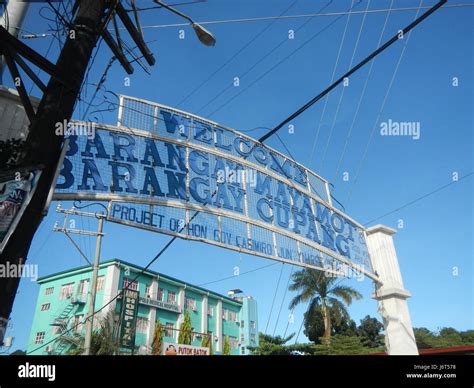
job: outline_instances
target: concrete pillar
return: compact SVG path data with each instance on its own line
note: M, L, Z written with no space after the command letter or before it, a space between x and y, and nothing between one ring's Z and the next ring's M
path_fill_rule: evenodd
M383 225L377 225L367 229L367 245L374 272L379 276L381 283L376 283L376 291L372 297L378 302L379 307L379 311L382 316L385 330L385 339L387 351L389 355L417 355L418 351L414 335L406 298L412 296L404 287L392 235L396 234L396 230L387 227Z
M148 317L149 325L147 335L147 340L146 344L150 349L152 344L153 339L155 323L156 319L156 308L151 306L149 308L149 312ZM158 279L154 278L151 285L150 289L151 299L155 300L157 299L158 289Z
M120 270L118 265L113 264L108 266L104 280L103 305L109 303L111 299L117 295L119 287ZM102 311L105 317L110 310L114 311L116 304L116 300L105 307Z
M185 312L186 312L185 307L185 292L186 284L184 287L180 287L179 290L177 297L177 302L181 312L180 313L177 320L177 325L176 329L180 329L181 324L184 320ZM176 331L177 335L176 336L176 341L177 339L180 331Z
M218 299L217 303L216 314L216 339L217 337L216 350L218 352L222 352L223 350L223 340L222 319L223 312L222 305L222 301Z
M208 305L208 298L207 296L203 296L201 314L201 332L205 334L206 334L208 329L207 327L208 319L207 315Z

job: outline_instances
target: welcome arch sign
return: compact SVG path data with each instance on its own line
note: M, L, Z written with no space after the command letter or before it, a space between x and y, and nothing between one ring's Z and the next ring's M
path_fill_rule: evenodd
M266 258L341 275L351 268L377 281L369 260L364 227L335 207L332 202L328 182L317 174L277 151L243 134L192 114L159 104L120 95L118 124L114 126L93 123L75 122L69 126L69 144L53 197L58 200L95 200L108 202L108 221L198 241Z

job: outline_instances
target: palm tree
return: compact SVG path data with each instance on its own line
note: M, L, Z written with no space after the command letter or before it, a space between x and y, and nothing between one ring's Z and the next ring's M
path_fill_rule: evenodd
M99 320L99 328L92 332L90 352L91 355L114 355L119 353L120 347L118 340L116 338L115 328L117 325L118 318L116 314L112 312L110 312ZM64 336L61 340L68 342L72 345L66 354L71 355L79 355L84 353L84 337L82 336L77 337L73 336Z
M337 277L327 276L324 272L313 269L304 269L292 274L292 283L289 287L289 291L298 291L298 294L290 301L290 309L292 309L301 303L309 302L308 311L314 310L320 310L323 318L324 328L323 340L327 343L330 341L332 327L331 316L338 321L350 318L345 305L350 305L354 299L361 299L362 295L357 291L351 287L338 285ZM305 314L305 319L309 318L310 314Z

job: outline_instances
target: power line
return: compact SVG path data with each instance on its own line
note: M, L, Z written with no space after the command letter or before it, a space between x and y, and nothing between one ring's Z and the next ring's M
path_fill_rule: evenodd
M247 271L240 273L238 274L240 275L234 275L226 277L212 281L200 284L197 285L199 286L205 286L211 284L217 283L223 281L235 278L235 277L244 275L255 272L260 270L265 269L269 267L277 265L278 263L274 262L276 263L271 263L264 266L258 267L252 270Z
M401 52L390 81L385 94L379 111L373 126L368 140L365 147L364 152L360 161L357 168L355 177L349 191L347 201L351 199L354 188L358 180L362 167L366 160L368 154L368 150L375 134L375 130L383 112L390 93L400 66L401 62L403 58L411 36L411 32L409 32L406 38L405 43L402 48ZM415 16L415 22L419 12L418 10ZM422 4L423 0L420 0L420 5ZM403 35L405 35L406 31L403 31Z
M175 106L179 107L182 104L206 84L218 73L230 63L241 53L248 47L251 45L269 29L270 29L277 20L275 19L255 35L230 58L225 62L223 64L201 83L196 87L185 97ZM298 0L295 0L280 14L283 15L296 4Z
M256 79L247 86L216 109L207 116L212 116L218 111L227 105L262 79L292 56L297 52L303 48L308 44L333 25L341 18L343 17L343 15L338 17L331 22L320 30L300 45L288 55L284 57ZM308 21L295 31L296 32L302 28ZM280 43L278 47L287 41L286 39ZM355 6L361 3L362 0L360 0Z
M329 146L331 139L337 120L340 108L344 95L346 89L344 86L341 91L335 114L333 120L329 133L325 148L323 152L323 156L321 164L321 172L324 168L324 164ZM367 14L365 12L359 29L359 30L354 47L349 66L348 67L348 71L352 67L360 40L365 23L366 18ZM369 8L371 1L372 0L368 0L366 10Z
M337 54L330 81L331 85L334 81L334 79L342 50L344 44L348 26L350 21L350 13L347 18L343 33ZM314 154L314 151L319 138L319 136L323 120L329 99L329 95L326 95L318 127L317 131L311 152L310 156L309 165L311 165ZM351 7L353 6L354 2L352 0Z
M295 19L319 17L323 17L327 16L332 17L348 15L365 14L373 14L391 12L401 12L422 10L431 8L428 6L421 7L410 7L386 9L377 9L365 11L349 11L325 13L319 13L321 12L305 14L280 16L271 16L252 18L217 20L199 22L200 25L217 24L240 23L288 19ZM142 26L143 29L153 29L177 27L184 27L189 26L189 23L177 23L173 24L168 24L156 25ZM445 5L442 9L456 8L473 7L474 3L470 3L468 4L457 4Z
M289 40L285 38L276 45L261 57L249 68L242 74L238 76L240 80L248 74L256 67L288 41ZM233 83L231 83L212 98L200 108L197 112L198 114L204 109L217 99L228 90L233 87ZM208 116L212 116L216 111L221 109L222 107L226 105L236 97L253 85L257 81L255 81L242 91L222 105ZM312 21L312 19L308 19L300 26L295 30L295 34L299 31ZM320 9L321 10L327 8L332 2L332 0ZM259 79L266 75L267 73L263 74ZM285 57L288 58L289 56Z
M284 263L282 263L280 272L276 286L274 295L271 306L267 322L265 329L265 334L267 333L268 327L271 317L274 305L278 291L279 286L283 271L284 267Z
M441 186L406 203L382 215L367 222L363 224L365 226L394 213L395 213L412 205L426 198L447 188L454 184L455 184L473 175L474 175L474 171L473 171L461 177L456 181L453 181L447 184Z
M386 49L399 39L399 33L394 36L382 46L376 50L349 71L343 75L334 83L308 102L294 113L284 120L271 131L261 138L260 141L266 140L285 125L301 114L340 84L346 78L350 76ZM440 0L440 1L408 26L402 30L403 36L409 32L420 23L445 4L447 0Z
M273 333L272 335L275 336L276 331L281 313L286 296L289 286L291 279L292 274L293 272L294 266L291 266L290 271L290 273L288 279L287 284L285 288L284 295L283 295L276 321Z
M352 133L357 118L361 107L372 71L375 63L375 58L371 63L358 101L357 105L356 110L346 136L345 141L342 152L337 165L335 176L337 176L344 158L347 149ZM380 34L378 42L376 47L380 47L388 22L391 13L389 12L386 16L384 24ZM391 0L390 8L391 6L392 8L394 0Z

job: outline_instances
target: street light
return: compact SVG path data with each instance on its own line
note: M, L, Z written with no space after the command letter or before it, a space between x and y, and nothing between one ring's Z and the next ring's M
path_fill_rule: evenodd
M165 4L159 0L152 0L161 6L166 9L184 18L190 22L198 38L204 45L209 46L215 46L216 40L212 33L199 24L193 21L192 18L173 8Z

